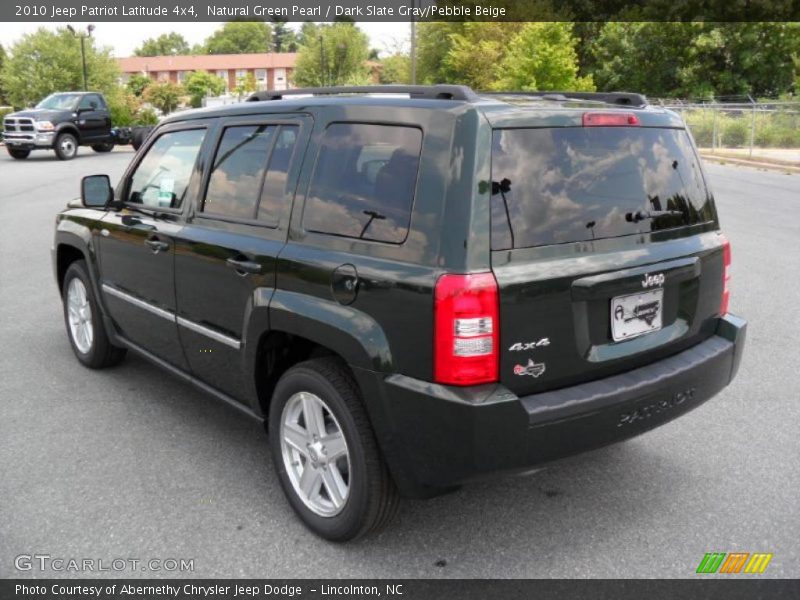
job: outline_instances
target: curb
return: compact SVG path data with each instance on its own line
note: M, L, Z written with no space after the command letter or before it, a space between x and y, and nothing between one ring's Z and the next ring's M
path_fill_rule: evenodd
M745 166L765 170L769 170L781 172L789 174L800 174L800 167L782 164L770 163L730 157L703 153L699 153L703 160L715 162L723 164L731 164L739 166Z

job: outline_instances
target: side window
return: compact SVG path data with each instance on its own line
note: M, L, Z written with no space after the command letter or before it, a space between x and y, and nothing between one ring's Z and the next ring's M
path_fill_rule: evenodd
M203 207L203 212L224 216L248 219L255 218L259 198L269 153L277 127L264 125L231 126L225 129L216 152Z
M414 127L347 123L337 123L330 126L325 132L304 210L303 223L306 230L348 237L402 244L407 235L416 184L422 141L422 131Z
M288 190L286 190L289 166L298 136L298 126L281 126L271 155L263 186L257 215L258 219L277 226L286 198Z
M93 108L92 103L98 108L100 107L97 96L93 94L84 95L79 103L78 110L90 110Z
M164 133L152 144L134 172L128 192L127 201L149 207L161 207L178 208L183 201L205 133L205 128Z

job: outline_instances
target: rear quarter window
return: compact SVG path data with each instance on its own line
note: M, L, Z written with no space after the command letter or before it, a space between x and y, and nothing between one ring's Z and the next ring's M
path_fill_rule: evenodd
M557 244L628 235L696 224L717 219L713 204L704 182L697 157L686 131L679 129L633 127L567 127L569 128L504 129L494 130L492 154L492 249L505 249ZM633 215L655 214L655 211L671 211L677 214L637 219Z
M415 127L387 125L347 123L336 123L329 126L324 134L303 214L303 225L306 230L340 236L399 244L406 240L417 179L423 132Z

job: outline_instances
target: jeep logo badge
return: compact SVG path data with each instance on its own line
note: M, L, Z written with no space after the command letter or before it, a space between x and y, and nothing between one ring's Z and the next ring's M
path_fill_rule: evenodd
M642 287L647 288L653 286L662 286L665 281L665 277L663 273L653 274L654 275L645 274L642 282Z

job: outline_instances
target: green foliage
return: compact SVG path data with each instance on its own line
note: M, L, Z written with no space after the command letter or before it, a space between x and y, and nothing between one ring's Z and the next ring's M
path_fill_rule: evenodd
M223 93L226 88L226 84L225 80L205 71L196 71L188 75L184 83L184 87L190 98L191 106L196 108L202 106L202 100L208 96L217 96Z
M145 126L156 125L158 122L158 117L154 110L150 108L141 108L137 113L135 117L135 125L140 125Z
M547 89L594 90L591 76L579 76L578 53L579 38L573 35L573 24L561 22L524 23L520 22L469 22L465 23L420 23L418 35L418 80L425 83L460 83L480 90L497 89L522 90Z
M425 22L417 25L417 76L418 82L427 84L448 83L465 83L452 74L445 60L453 46L452 36L462 32L464 28L464 23L436 22Z
M16 110L12 107L0 107L0 132L2 132L4 127L3 122L4 117L9 114L15 111L13 110Z
M258 22L230 21L226 23L206 40L205 49L208 54L231 54L264 53L271 51L272 47L272 29L267 23Z
M106 97L113 126L118 127L130 126L134 123L136 115L141 106L141 100L126 88L120 87Z
M53 92L81 90L83 86L80 42L65 27L53 31L41 27L36 32L25 35L10 48L10 56L4 62L0 77L8 102L17 107L24 107L35 103ZM120 74L116 61L112 58L110 48L96 48L94 38L86 38L85 45L89 89L106 93L114 91Z
M708 148L715 146L719 148L749 147L753 118L752 112L748 109L722 111L711 108L706 109L694 109L683 111L683 116L699 147ZM800 116L791 110L784 111L777 110L769 112L757 112L755 120L754 145L759 147L800 148ZM716 144L713 143L713 133L716 129Z
M380 61L381 66L379 78L381 84L409 84L411 79L411 70L410 57L405 54L398 53L387 57Z
M511 23L467 22L458 30L450 33L450 47L443 59L443 73L448 79L460 82L479 90L493 89L502 72L500 68L510 47L514 42L522 27L522 23Z
M152 84L152 80L149 76L139 73L134 73L129 78L126 84L127 89L134 95L138 97L141 97L148 86Z
M181 34L172 31L171 33L163 34L155 38L149 38L143 42L143 44L133 51L136 56L184 55L192 53L189 43Z
M1 43L0 46L0 73L2 73L3 65L6 58L6 53ZM6 101L5 98L2 82L0 79L0 105L4 105Z
M278 17L272 17L272 50L279 53L286 52L297 52L299 45L297 35L293 29L288 26L285 19Z
M658 97L702 97L732 95L777 95L788 90L793 83L794 71L792 56L800 47L800 23L695 23L611 22L604 25L594 46L594 77L599 89L637 91Z
M144 93L143 98L154 107L158 109L165 115L173 111L179 106L181 98L183 94L183 88L179 85L168 81L154 83L147 88Z
M364 83L370 81L365 63L369 53L368 37L363 31L349 23L335 23L333 24L316 26L313 36L311 28L305 28L305 44L300 49L294 73L294 83L300 87L334 86L339 85Z
M234 93L241 99L245 95L256 91L257 87L257 84L253 73L249 73L244 77L237 78L237 83L234 89Z
M578 40L572 34L572 23L548 22L541 23L531 22L525 24L509 43L507 53L500 63L497 80L491 84L497 89L530 91L547 90L593 91L594 87L591 75L579 78L576 47Z

